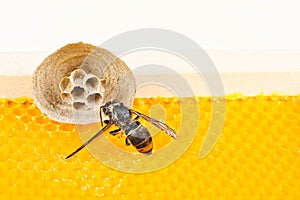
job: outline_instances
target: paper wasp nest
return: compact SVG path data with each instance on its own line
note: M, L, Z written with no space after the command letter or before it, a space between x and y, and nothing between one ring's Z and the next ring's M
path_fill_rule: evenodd
M99 121L99 110L100 106L113 99L117 99L122 102L127 106L131 107L135 92L135 81L132 73L125 63L106 50L89 44L79 43L67 45L46 58L39 67L35 70L32 81L33 85L33 95L35 102L41 111L46 114L52 119L58 122L84 124L91 123Z

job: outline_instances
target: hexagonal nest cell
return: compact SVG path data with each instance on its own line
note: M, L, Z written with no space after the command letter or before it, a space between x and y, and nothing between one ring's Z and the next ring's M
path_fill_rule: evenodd
M58 122L84 124L91 123L99 121L99 110L100 106L111 100L116 99L124 103L125 106L131 107L135 93L135 80L131 71L124 62L105 49L82 43L68 44L46 58L38 68L34 72L32 83L33 95L35 102L41 111L46 114L52 119Z
M103 98L105 90L105 86L104 85L105 81L100 79L94 75L86 74L82 69L77 69L73 71L69 77L64 77L59 84L60 91L61 93L61 97L64 102L68 104L73 104L73 108L76 110L84 108L78 104L79 103L85 105L88 109L92 109L96 107L100 107L103 102ZM101 83L101 88L100 86Z

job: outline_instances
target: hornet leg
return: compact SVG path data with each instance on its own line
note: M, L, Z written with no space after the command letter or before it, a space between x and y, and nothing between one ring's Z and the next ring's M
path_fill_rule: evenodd
M104 123L107 124L109 123L109 120L104 120Z
M132 120L135 121L138 119L139 119L140 116L137 116Z
M110 131L109 133L114 136L116 136L117 135L120 130L121 132L121 129L119 127L118 129Z
M118 129L110 131L109 133L114 136L118 135L116 134L121 130L119 127ZM104 120L104 123L107 124L111 121L108 120Z
M126 136L125 142L126 146L129 146L130 144L129 140Z

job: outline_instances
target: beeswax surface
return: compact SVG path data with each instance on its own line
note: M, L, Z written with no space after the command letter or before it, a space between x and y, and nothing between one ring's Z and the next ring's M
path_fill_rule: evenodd
M101 199L174 199L299 199L300 193L300 96L265 96L245 97L238 95L226 96L226 118L221 137L211 152L203 159L199 158L200 148L211 121L211 98L198 97L200 118L191 120L199 120L196 136L192 144L180 158L169 166L154 172L138 174L119 171L110 168L98 161L85 148L73 157L67 160L64 158L82 144L74 125L58 123L53 121L41 113L30 98L6 99L0 99L0 199ZM175 98L136 98L132 108L148 115L154 105L159 105L166 110L166 122L177 131L179 127L180 120L179 103ZM154 137L154 153L172 140L161 131ZM131 152L135 150L131 147L126 147L122 137L115 137L105 134L104 136L117 146Z

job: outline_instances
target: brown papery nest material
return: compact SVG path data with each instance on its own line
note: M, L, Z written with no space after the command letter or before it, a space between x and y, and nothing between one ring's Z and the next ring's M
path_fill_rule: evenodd
M85 124L99 121L99 110L100 106L113 99L117 99L122 102L128 107L131 107L135 93L135 80L131 71L124 62L105 49L88 44L80 43L66 45L49 56L38 66L33 75L32 83L33 95L36 104L40 110L52 119L56 121L67 123Z

